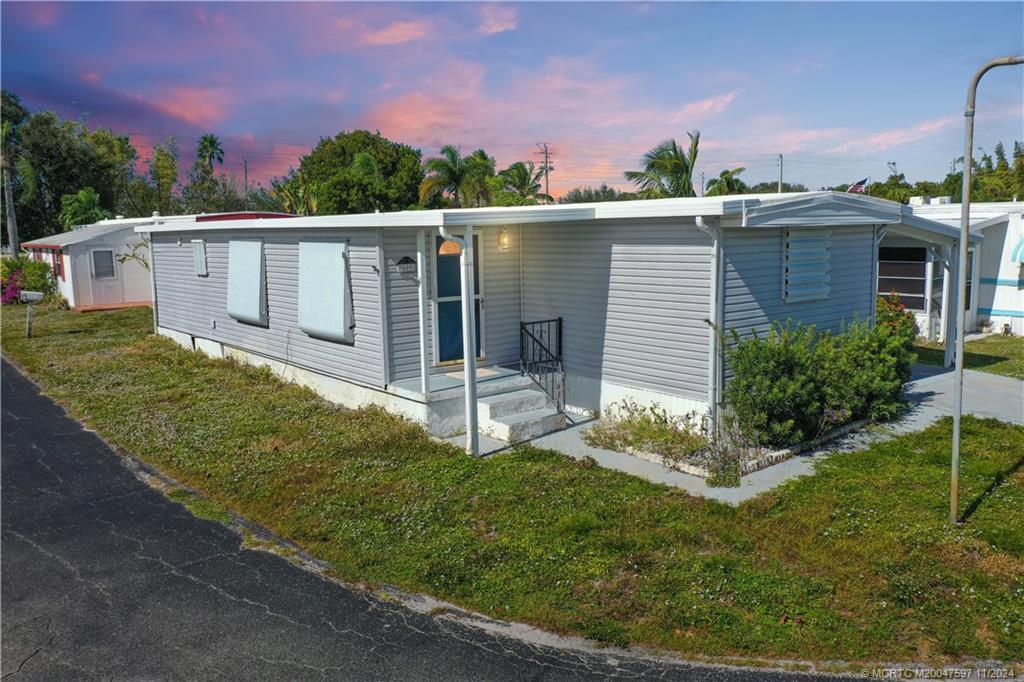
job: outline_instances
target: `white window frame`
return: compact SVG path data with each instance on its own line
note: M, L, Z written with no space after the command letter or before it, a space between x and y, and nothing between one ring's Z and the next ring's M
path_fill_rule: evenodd
M436 234L432 236L428 233L430 251L431 283L430 309L431 315L432 355L432 366L437 367L447 367L463 365L465 360L441 361L439 355L439 332L438 303L457 301L461 301L461 295L452 297L442 297L438 296ZM479 237L480 249L474 249L474 258L478 264L479 272L479 289L474 291L474 299L479 305L480 345L480 353L477 358L477 362L486 361L486 318L484 297L485 281L485 259L483 254L486 250L486 237L491 233L483 230L478 231L474 230L474 236ZM452 233L456 236L465 237L464 233Z
M209 277L208 257L205 239L192 239L194 274L198 277Z
M90 273L93 280L117 280L117 267L116 250L113 248L96 248L89 250L89 257ZM96 274L95 259L95 252L109 252L111 255L111 269L113 274L109 276L100 276Z

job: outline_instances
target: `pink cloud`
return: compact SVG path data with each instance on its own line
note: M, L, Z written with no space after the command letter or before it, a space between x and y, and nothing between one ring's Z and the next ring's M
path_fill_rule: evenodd
M388 25L383 28L366 32L359 37L360 44L370 46L377 46L394 45L406 43L421 39L429 33L431 28L430 23L423 21L399 21Z
M89 83L98 83L101 79L100 75L94 71L87 71L80 74L81 81L82 80Z
M227 18L223 12L217 12L211 15L207 13L202 7L195 9L193 15L196 22L201 26L206 27L225 28L227 25Z
M22 6L29 21L33 25L39 27L49 27L54 25L60 13L60 8L58 4L46 2L34 2L30 3L26 3Z
M206 88L186 86L177 86L152 99L154 106L164 114L191 124L201 126L211 126L224 120L228 114L230 97L223 89Z
M881 151L929 137L953 125L959 118L952 116L942 118L923 121L911 127L893 129L866 135L862 135L826 150L825 153L838 154L854 152L874 152Z
M670 120L674 123L688 124L694 120L704 118L710 115L721 113L735 100L740 91L733 91L724 94L688 103L681 108Z
M478 31L484 35L492 35L516 29L518 25L518 12L516 8L510 5L494 4L485 4L480 7L481 22L478 27Z

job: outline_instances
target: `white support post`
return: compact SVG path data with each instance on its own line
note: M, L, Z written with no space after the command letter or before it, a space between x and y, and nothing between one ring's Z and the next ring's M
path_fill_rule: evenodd
M479 454L479 442L477 396L475 299L473 229L471 225L467 225L463 236L459 237L451 234L444 226L439 226L439 232L444 239L456 242L460 247L460 276L463 330L463 349L465 401L466 439L466 451L475 456Z
M957 306L963 303L959 301L958 292L953 288L959 280L960 261L958 248L954 245L952 259L952 272L947 271L949 287L944 288L944 344L945 348L944 361L944 366L951 367L954 361L955 338L960 331L956 329L957 311Z
M929 250L925 267L924 306L924 311L926 323L925 338L929 341L933 341L933 335L934 326L932 322L933 307L932 303L933 291L934 263Z
M467 451L474 456L479 454L479 442L476 382L477 378L476 365L476 334L474 266L473 231L472 224L465 227L464 240L460 255L463 332L463 345L464 369Z
M425 403L428 399L430 388L430 362L428 342L428 313L427 268L429 253L427 246L427 235L425 230L420 230L417 234L417 268L420 358L421 390Z

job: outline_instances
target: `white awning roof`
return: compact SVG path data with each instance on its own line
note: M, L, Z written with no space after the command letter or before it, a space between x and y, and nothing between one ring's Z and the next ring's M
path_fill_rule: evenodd
M720 217L741 227L822 226L864 225L871 224L902 226L919 238L945 243L957 237L957 231L949 226L914 215L909 207L882 199L829 191L785 194L735 195L716 197L684 198L498 208L444 209L320 216L219 221L215 223L158 221L151 225L139 225L135 231L152 233L239 230L331 229L393 227L421 228L510 225L534 223L554 223L599 220L651 218Z

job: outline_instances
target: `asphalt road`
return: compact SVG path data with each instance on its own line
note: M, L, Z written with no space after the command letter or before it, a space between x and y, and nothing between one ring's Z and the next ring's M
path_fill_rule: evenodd
M372 594L330 582L275 555L241 548L238 534L219 524L199 519L142 482L102 440L69 417L4 360L2 371L2 535L2 656L0 664L5 679L145 679L548 680L572 679L771 680L808 680L806 675L691 665L598 650L566 650L494 634L461 622L420 613Z

